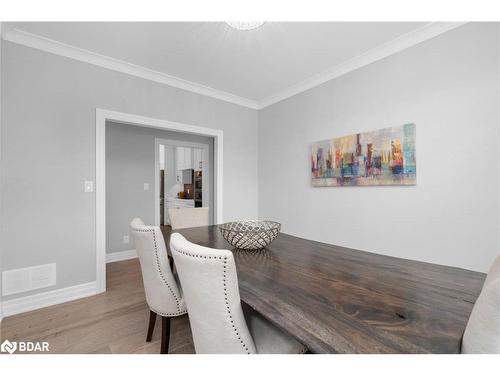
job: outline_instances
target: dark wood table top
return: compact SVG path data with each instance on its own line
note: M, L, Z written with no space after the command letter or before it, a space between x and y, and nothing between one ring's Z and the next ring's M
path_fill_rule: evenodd
M291 334L315 353L456 353L460 351L461 339L474 303L481 290L485 274L462 269L380 255L307 240L281 233L275 241L265 249L253 252L233 249L237 267L241 299L277 326ZM207 247L227 249L232 248L222 237L217 226L184 229L179 231L190 241ZM164 232L166 239L168 245L168 233Z

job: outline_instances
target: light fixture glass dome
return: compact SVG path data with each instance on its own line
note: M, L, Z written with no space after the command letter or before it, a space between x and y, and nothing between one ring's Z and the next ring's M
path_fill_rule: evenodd
M247 21L226 21L226 22L229 26L238 30L251 30L256 29L262 26L265 22Z

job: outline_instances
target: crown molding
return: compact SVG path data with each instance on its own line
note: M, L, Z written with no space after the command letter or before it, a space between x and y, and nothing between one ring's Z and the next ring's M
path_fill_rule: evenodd
M389 56L428 40L466 24L466 22L434 22L410 32L348 60L323 72L291 86L280 92L258 101L242 97L200 84L163 73L76 47L17 29L10 30L3 38L4 40L98 66L185 90L231 103L258 110L266 107L303 92Z
M17 29L12 29L2 38L7 41L73 59L141 78L174 87L242 106L254 109L258 109L258 103L253 100L245 98L200 84L146 68L130 63L93 52L37 35Z
M276 94L259 101L259 109L261 109L308 90L336 78L365 66L418 44L466 24L466 22L434 22L410 32L346 61L310 78L291 86L284 90Z

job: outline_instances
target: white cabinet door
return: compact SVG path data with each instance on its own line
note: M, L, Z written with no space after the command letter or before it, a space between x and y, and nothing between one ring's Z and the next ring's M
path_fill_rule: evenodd
M176 170L182 170L185 163L184 147L177 147L176 150Z
M176 169L178 170L191 169L193 168L193 161L192 163L193 158L192 153L193 153L193 149L189 147L177 147L176 150Z
M192 148L187 147L185 148L184 149L184 168L181 169L192 169Z

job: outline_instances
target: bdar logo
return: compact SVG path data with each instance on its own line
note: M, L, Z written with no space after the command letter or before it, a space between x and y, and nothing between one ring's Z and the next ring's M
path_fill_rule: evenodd
M12 354L16 351L17 347L17 343L15 342L10 342L9 340L5 340L0 346L0 351L3 352L7 352L11 354Z
M18 353L25 352L49 352L49 342L25 342L21 341L17 342L10 342L9 340L5 340L0 346L0 352L6 352L12 354L17 351Z

